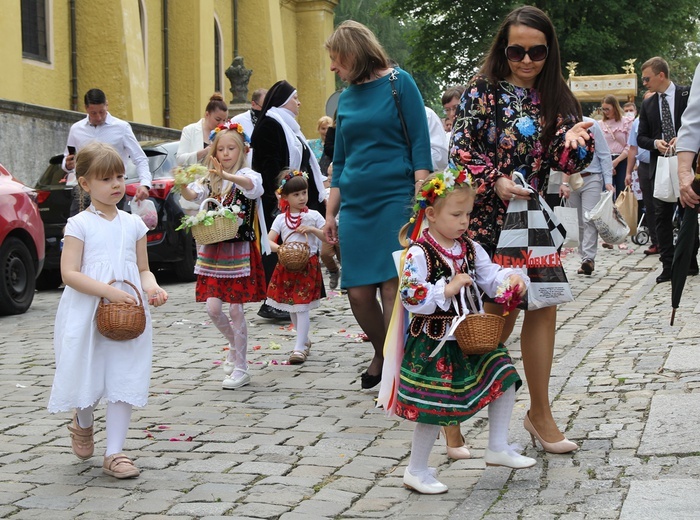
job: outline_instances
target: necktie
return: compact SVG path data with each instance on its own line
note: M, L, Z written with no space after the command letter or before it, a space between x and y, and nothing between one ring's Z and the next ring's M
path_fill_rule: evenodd
M670 107L668 102L666 98L668 94L662 93L661 96L661 118L663 139L668 142L676 136L675 130L671 116Z

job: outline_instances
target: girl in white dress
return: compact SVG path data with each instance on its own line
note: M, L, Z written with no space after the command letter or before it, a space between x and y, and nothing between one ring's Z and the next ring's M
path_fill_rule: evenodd
M81 189L92 197L92 205L68 220L61 260L61 272L65 287L56 315L54 339L56 368L48 409L52 413L75 410L70 427L73 452L82 460L88 460L94 453L93 412L100 399L106 401L106 450L103 465L103 473L118 478L138 477L140 471L122 452L129 426L133 406L144 406L147 401L150 379L152 351L152 332L148 305L159 306L167 301L168 295L158 284L148 265L146 233L148 229L139 217L118 210L117 204L125 194L124 164L116 150L106 144L95 142L84 147L76 157L76 176ZM143 302L147 318L145 331L135 339L127 341L115 341L102 336L96 328L95 316L101 297L113 303L138 303L137 296L120 288L131 289L125 284L108 282L115 280L128 280L147 295Z

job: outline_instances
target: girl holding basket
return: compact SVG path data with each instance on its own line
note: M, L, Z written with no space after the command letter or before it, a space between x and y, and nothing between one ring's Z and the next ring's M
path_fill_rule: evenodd
M308 175L299 171L283 170L278 179L279 187L277 192L281 214L277 215L268 234L271 250L278 254L279 258L268 287L267 305L280 310L289 312L297 334L294 350L289 359L289 364L300 364L306 362L312 344L309 339L310 321L309 311L319 306L321 296L322 276L318 257L322 240L324 240L323 229L326 220L319 212L308 208ZM281 237L283 243L280 247L276 241Z
M265 228L264 222L258 223L256 218L260 216L259 199L263 193L261 175L246 166L248 139L239 123L224 123L212 131L210 151L205 161L210 171L206 176L187 185L180 185L182 196L186 199L201 204L208 199L209 209L230 208L238 215L239 228L234 236L212 244L200 245L195 271L198 276L196 284L196 302L206 302L207 312L214 324L229 342L229 349L224 365L225 378L222 383L223 389L234 389L250 384L247 360L247 326L244 314L243 303L263 301L266 288L260 248L257 242ZM223 302L229 303L228 316L223 310Z
M487 465L519 469L534 466L535 460L518 454L508 443L509 422L515 401L515 392L522 384L506 348L501 344L485 354L467 355L460 349L450 325L456 316L472 312L463 302L467 299L478 302L478 289L511 305L520 300L530 281L520 270L503 268L493 263L479 244L463 236L467 229L475 198L470 177L462 170L451 169L428 177L417 192L415 209L417 216L401 230L400 241L407 247L406 235L410 224L420 229L420 222L424 217L429 224L408 247L400 281L399 292L402 304L412 315L398 380L395 410L396 415L416 422L409 464L404 473L404 485L423 494L445 493L448 488L435 478L434 470L428 467L428 459L441 427L457 425L488 405L489 425L489 442L484 458ZM382 385L391 384L391 378L382 377ZM503 299L504 291L512 300Z

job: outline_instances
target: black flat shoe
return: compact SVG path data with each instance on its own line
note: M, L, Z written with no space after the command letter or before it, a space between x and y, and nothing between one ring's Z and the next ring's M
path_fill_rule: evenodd
M272 307L264 303L259 310L257 314L261 317L266 319L289 320L290 318L289 312L280 310Z
M366 371L361 374L361 389L370 389L374 387L381 382L381 374L377 375L370 375Z

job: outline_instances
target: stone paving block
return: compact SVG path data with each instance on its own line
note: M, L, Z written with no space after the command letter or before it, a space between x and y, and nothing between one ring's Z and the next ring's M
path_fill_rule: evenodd
M290 508L273 504L261 503L248 503L237 506L233 513L236 517L248 515L255 518L261 518L272 519L279 518L281 515L290 510Z
M168 510L168 519L173 515L181 515L189 517L200 518L208 516L222 516L230 510L234 508L235 504L228 502L218 502L214 503L208 502L189 502L187 503L177 503Z
M700 481L684 479L665 479L653 481L636 481L631 483L629 492L624 502L620 516L620 520L629 520L641 518L652 518L656 520L688 520L697 518L697 513L700 509Z
M700 414L700 394L693 394L689 395L657 395L653 397L649 416L640 447L638 451L640 455L661 455L671 453L694 453L698 451L698 441L692 436L687 433L696 429L696 419Z

